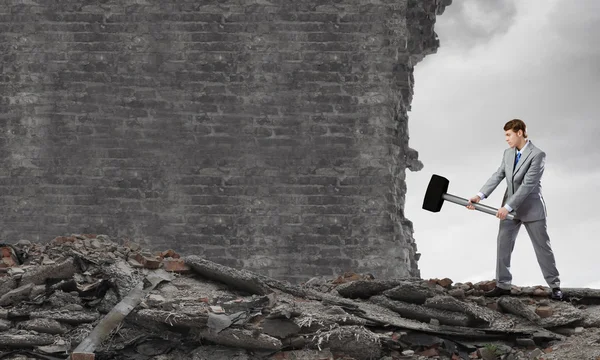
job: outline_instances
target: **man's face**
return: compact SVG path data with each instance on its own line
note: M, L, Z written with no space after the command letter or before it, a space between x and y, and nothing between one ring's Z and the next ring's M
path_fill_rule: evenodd
M520 129L518 132L514 132L511 128L511 130L507 130L505 133L506 140L508 144L511 148L514 148L518 143L519 145L520 141L522 135L522 131Z

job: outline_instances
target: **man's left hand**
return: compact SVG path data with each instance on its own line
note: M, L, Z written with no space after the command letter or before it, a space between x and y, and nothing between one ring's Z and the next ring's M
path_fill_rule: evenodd
M504 220L509 212L505 207L502 207L497 211L496 216L496 217L502 220Z

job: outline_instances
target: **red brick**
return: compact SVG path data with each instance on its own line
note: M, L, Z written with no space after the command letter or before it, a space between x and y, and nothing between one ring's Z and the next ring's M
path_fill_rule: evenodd
M430 357L434 356L438 356L440 355L438 350L435 348L430 348L428 349L427 349L418 353L417 354L417 355Z
M172 256L176 254L174 250L170 249L165 251L164 251L160 253L160 256L163 258L174 257Z
M163 262L164 268L166 271L170 271L180 273L186 273L190 271L191 270L189 266L185 264L184 260L182 259L164 259Z
M18 265L16 257L14 255L12 248L8 247L0 247L0 268L6 268L16 266Z
M144 256L139 253L137 253L133 255L133 258L139 263L143 266L145 264L145 260Z
M95 358L95 354L93 353L88 353L76 352L78 353L73 352L71 355L71 360L94 360Z
M0 247L0 257L12 257L12 250L8 247Z
M59 236L55 238L54 238L52 242L52 243L57 244L59 244L72 243L76 241L76 238L73 236Z
M476 284L479 289L484 291L488 291L492 290L496 286L496 282L492 280L493 281L486 281L480 282Z
M146 268L151 269L157 269L159 268L162 261L160 258L152 258L144 256L139 253L136 253L133 257L136 261Z
M145 260L144 267L150 269L157 269L159 268L162 261L161 259L144 257Z
M549 292L542 288L536 288L533 292L533 296L544 296L544 297L548 295L549 293Z
M535 312L542 318L544 318L549 317L553 315L553 309L549 306L540 306L536 308Z
M13 257L4 257L0 262L0 268L5 268L18 266L17 262L16 261Z
M436 278L428 280L429 285L430 284L433 285L437 284L445 288L448 288L453 282L451 279L447 278L440 279Z

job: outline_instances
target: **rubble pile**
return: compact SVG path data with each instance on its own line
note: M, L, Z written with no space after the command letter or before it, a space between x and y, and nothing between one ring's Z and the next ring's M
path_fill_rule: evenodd
M154 253L144 249L138 244L121 240L114 242L105 235L84 234L58 237L45 245L22 240L12 245L0 243L0 359L189 359L387 359L526 359L539 358L555 350L557 343L571 336L600 326L600 289L563 289L569 300L561 302L549 299L550 290L545 287L513 288L511 297L487 298L481 295L494 286L494 282L454 283L449 279L376 279L368 274L346 273L334 279L314 278L298 286L241 269L226 267L194 255L183 257L172 250Z

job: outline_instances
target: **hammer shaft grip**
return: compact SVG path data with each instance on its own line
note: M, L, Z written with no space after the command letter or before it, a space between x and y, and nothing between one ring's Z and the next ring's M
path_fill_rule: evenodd
M469 203L468 199L458 197L447 193L443 194L443 199L460 205L467 206ZM472 203L475 209L476 210L493 215L497 215L496 214L499 209L485 205L478 203ZM506 219L514 220L514 214L508 213Z

